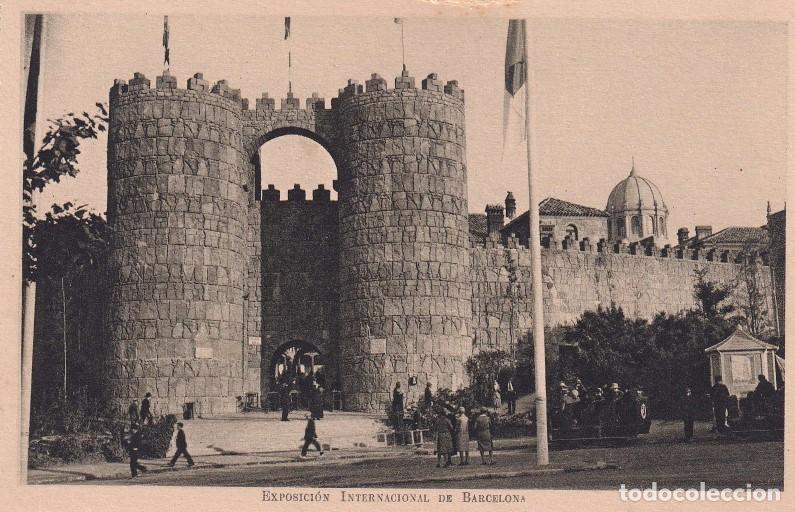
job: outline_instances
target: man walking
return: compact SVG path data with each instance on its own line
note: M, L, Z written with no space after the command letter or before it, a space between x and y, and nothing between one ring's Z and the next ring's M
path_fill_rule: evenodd
M147 392L141 404L140 413L140 417L141 425L145 425L153 423L153 417L151 411L151 405L150 401L151 393Z
M430 382L428 382L425 389L424 394L424 400L426 408L431 409L433 401L433 395L431 387L432 386Z
M304 444L301 451L301 458L305 458L310 445L314 446L319 452L319 456L323 457L324 453L317 439L315 421L310 414L306 414L307 424L304 437Z
M132 423L130 435L127 448L128 448L129 460L131 474L131 478L134 478L138 476L138 469L142 472L146 472L147 468L138 462L139 451L141 446L141 435L137 423Z
M184 455L187 461L189 467L194 465L193 459L187 450L187 444L185 434L183 428L183 423L179 422L177 424L178 429L176 439L176 451L169 464L170 467L174 467L176 462L180 455Z
M723 433L726 429L726 422L727 406L730 394L725 384L723 384L721 376L715 376L715 383L712 388L710 395L712 402L715 421L715 428L718 433Z
M685 388L685 394L682 400L681 411L684 424L684 442L689 443L692 441L694 429L694 423L697 407L695 399L692 395L692 391L690 387Z

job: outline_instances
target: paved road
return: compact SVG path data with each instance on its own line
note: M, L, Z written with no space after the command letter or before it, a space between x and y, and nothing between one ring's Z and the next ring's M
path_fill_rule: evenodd
M626 446L556 450L551 453L551 463L557 467L568 467L605 462L618 464L618 469L611 469L505 478L490 478L487 474L531 469L535 454L527 450L515 450L497 453L497 465L489 467L478 464L479 455L475 454L470 466L436 469L434 457L426 455L404 455L382 460L368 460L344 463L319 460L290 464L194 470L152 475L132 480L94 481L87 484L198 486L282 487L293 486L320 487L409 487L432 488L512 488L617 489L623 482L629 487L645 487L655 480L658 486L677 487L697 487L702 480L709 487L745 487L747 482L756 487L783 487L783 442L737 442L719 441L708 438L692 444L685 444L674 441L659 443L638 443ZM445 481L406 485L399 482L403 474L412 478L437 477L448 473L452 477ZM474 476L479 473L483 476L463 481L456 480L456 476Z

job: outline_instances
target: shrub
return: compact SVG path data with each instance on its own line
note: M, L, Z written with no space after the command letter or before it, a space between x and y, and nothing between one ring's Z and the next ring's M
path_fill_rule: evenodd
M494 414L490 414L492 426L492 436L503 438L526 437L535 434L534 429L535 423L528 413L521 413L513 415L503 416Z
M176 416L170 414L157 420L150 425L143 426L141 431L142 439L140 453L140 457L145 458L160 458L165 457L171 442L174 431L174 427L177 422Z

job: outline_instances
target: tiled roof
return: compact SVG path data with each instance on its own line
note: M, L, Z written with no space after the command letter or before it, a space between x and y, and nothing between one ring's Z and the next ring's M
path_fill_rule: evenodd
M722 341L705 349L705 352L720 351L743 351L750 350L771 349L776 350L776 346L766 343L754 337L742 328L739 325L730 336Z
M550 197L543 200L539 205L539 211L540 215L553 216L569 216L592 217L608 217L608 213L603 210L577 204L565 201L555 198Z
M701 242L705 244L725 244L729 243L740 244L746 243L757 244L766 244L768 240L767 230L760 227L745 227L734 226L728 227L702 239Z
M485 242L487 235L487 218L485 214L474 213L470 213L468 217L469 223L469 233L471 242L481 243Z

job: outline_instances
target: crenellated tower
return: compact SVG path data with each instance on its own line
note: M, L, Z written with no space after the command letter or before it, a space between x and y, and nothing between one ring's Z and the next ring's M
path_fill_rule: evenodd
M472 316L466 188L465 130L463 92L455 81L443 83L432 73L418 87L406 71L395 80L395 89L388 89L386 80L375 74L363 86L352 80L331 103L337 121L340 152L339 177L341 369L343 392L348 409L382 411L396 382L400 382L410 398L416 398L424 386L407 387L409 377L417 377L419 383L431 382L438 388L457 388L465 382L464 364L472 349L469 326Z
M241 99L222 81L211 88L199 73L188 81L186 89L177 89L176 78L166 74L157 78L154 89L145 75L138 73L128 83L117 79L110 92L110 114L108 148L108 218L113 234L110 262L113 281L107 330L112 344L111 393L117 405L126 407L130 400L151 391L156 412L180 412L185 404L194 402L196 414L212 414L234 411L236 395L241 394L243 315L246 286L247 181L241 149Z

